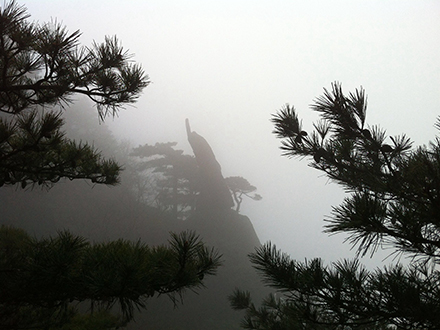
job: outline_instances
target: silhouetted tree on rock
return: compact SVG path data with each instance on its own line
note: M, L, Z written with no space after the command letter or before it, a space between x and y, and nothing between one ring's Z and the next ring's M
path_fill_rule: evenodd
M146 144L134 148L130 154L134 159L131 166L136 170L138 178L137 186L133 187L140 199L150 205L158 208L163 211L172 213L173 218L184 220L193 215L196 210L196 199L203 210L204 199L203 194L215 194L219 190L214 186L215 182L211 182L209 187L213 190L202 192L202 188L208 189L208 185L204 184L207 179L200 170L199 163L194 156L184 154L182 150L175 149L176 141L152 145ZM234 176L216 180L222 187L224 181L235 203L235 209L238 213L244 196L257 201L263 198L258 194L252 194L257 188L249 183L246 179L240 176ZM220 166L216 161L215 166L218 170L216 174L217 177ZM214 152L210 149L211 156L215 159ZM150 189L145 189L146 185Z
M262 199L261 195L255 193L252 195L250 194L258 189L249 183L245 178L238 176L233 176L225 178L227 185L231 192L235 203L235 209L238 213L240 211L240 207L243 200L243 195L253 200L258 201Z

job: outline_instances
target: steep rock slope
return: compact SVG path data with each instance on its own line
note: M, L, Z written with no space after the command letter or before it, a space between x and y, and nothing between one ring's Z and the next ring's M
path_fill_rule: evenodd
M171 301L166 297L151 300L146 311L142 311L136 318L136 322L131 324L127 329L203 329L238 329L242 315L238 312L232 310L227 298L237 287L255 292L259 292L261 296L255 298L258 302L267 292L259 280L247 257L248 253L253 252L260 242L248 217L239 214L232 210L224 210L211 213L205 212L174 226L174 230L194 230L202 237L204 242L218 249L223 254L223 265L216 276L211 277L206 280L206 288L202 289L196 294L188 291L183 298L183 304L174 307Z

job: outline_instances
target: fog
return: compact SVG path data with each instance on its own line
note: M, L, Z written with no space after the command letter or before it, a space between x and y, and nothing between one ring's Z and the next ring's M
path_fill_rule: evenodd
M333 81L340 81L346 93L362 86L368 95L367 123L381 125L391 135L406 133L418 144L428 143L437 134L433 125L440 112L440 1L407 1L210 1L132 0L128 1L74 0L28 0L25 4L33 19L42 22L56 20L63 23L72 32L78 29L82 31L81 43L89 45L95 40L100 43L106 35L117 35L125 49L134 54L133 60L142 64L152 82L134 106L120 112L118 117L105 121L120 140L131 140L133 146L149 143L176 141L178 148L190 153L185 131L185 118L190 118L192 128L207 139L215 153L225 176L242 176L258 188L257 192L264 197L261 201L244 200L240 212L250 217L261 242L271 241L295 258L300 260L319 256L330 261L355 255L348 244L344 244L344 235L330 236L323 233L323 220L344 197L343 191L319 172L308 167L308 160L290 159L281 156L280 143L272 133L271 115L287 103L294 104L307 130L318 117L308 107ZM373 264L386 256L389 251L382 251L374 261L362 260L367 264Z

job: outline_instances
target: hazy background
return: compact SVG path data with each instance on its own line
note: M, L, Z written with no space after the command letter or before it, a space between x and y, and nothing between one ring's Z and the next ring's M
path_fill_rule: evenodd
M142 64L152 81L134 107L120 113L119 117L106 121L118 138L130 140L135 145L150 143L176 141L180 149L190 152L183 121L189 117L192 128L209 141L222 167L224 176L243 176L256 186L263 197L262 202L244 201L240 212L249 216L262 242L270 240L294 258L300 259L320 256L329 261L353 255L342 235L330 237L322 233L323 219L343 197L343 191L307 165L308 161L281 157L280 143L272 133L271 115L288 102L299 110L306 131L317 117L308 107L324 88L330 88L333 81L342 82L345 93L363 85L368 95L367 122L385 127L390 135L406 133L418 144L426 143L437 134L433 126L440 109L440 1L353 1L276 1L243 1L93 0L29 0L18 2L26 5L33 19L42 22L56 20L66 25L71 33L79 28L82 32L81 42L86 45L103 40L105 35L117 35L126 49L135 54L134 60Z

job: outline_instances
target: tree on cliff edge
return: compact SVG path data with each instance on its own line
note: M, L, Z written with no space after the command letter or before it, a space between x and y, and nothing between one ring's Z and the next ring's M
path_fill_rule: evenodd
M169 142L165 143L157 143L154 145L145 144L134 148L130 155L137 158L135 169L138 175L138 180L136 189L139 196L144 195L142 199L148 203L164 211L171 212L174 219L186 219L192 216L196 209L197 201L201 193L202 182L204 177L199 168L196 158L190 155L184 154L182 150L174 149L178 142ZM261 195L253 193L258 189L249 183L246 179L240 176L233 176L220 179L224 183L229 191L235 203L235 209L238 213L244 196L257 201L262 199ZM215 194L217 189L212 189Z
M363 88L344 96L340 84L335 83L331 91L325 91L323 96L315 100L311 108L321 114L322 120L314 125L314 129L310 134L304 130L294 108L287 105L271 118L275 126L274 134L283 141L281 148L286 156L311 158L311 166L325 173L330 179L344 187L348 194L341 205L334 207L325 227L328 233L349 233L347 241L357 247L358 255L373 254L380 246L392 246L396 254L411 257L412 263L406 267L399 265L368 271L356 260L337 261L326 267L320 259L303 262L293 260L270 243L259 248L249 258L266 283L281 293L281 297L269 296L260 309L253 304L248 293L237 290L231 297L232 307L247 310L242 327L250 329L383 329L391 325L400 329L440 329L440 323L440 197L440 140L437 136L428 146L413 148L411 140L404 135L387 137L386 132L377 126L367 126L366 121L366 98ZM440 130L440 117L435 125Z

